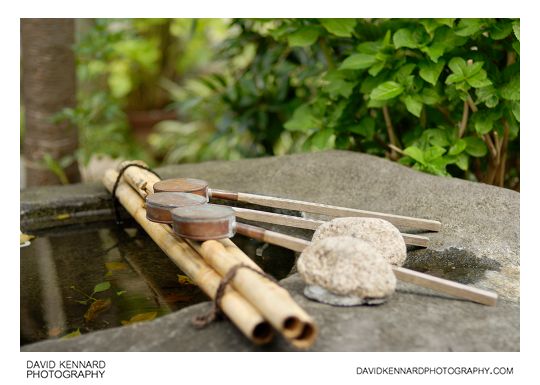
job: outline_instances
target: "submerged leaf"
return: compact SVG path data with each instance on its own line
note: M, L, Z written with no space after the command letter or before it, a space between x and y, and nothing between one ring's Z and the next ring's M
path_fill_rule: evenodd
M128 268L128 266L126 263L122 262L106 262L105 265L108 271L124 270Z
M104 282L98 283L94 288L93 293L97 293L102 292L107 290L111 287L110 282L106 281Z
M99 313L101 313L109 309L111 305L111 300L108 298L104 300L98 300L92 303L86 312L84 316L85 320L89 322L95 319Z
M137 314L130 318L131 319L127 321L125 320L120 321L123 325L127 325L139 322L148 321L150 321L156 318L157 314L157 312L147 312L145 313L141 313Z
M26 243L35 238L35 236L22 233L20 233L20 243L21 245Z
M76 330L63 336L62 339L68 339L76 337L81 335L80 330L78 327Z
M195 284L191 278L185 275L179 275L181 274L177 275L178 279L178 282L183 285L195 285Z

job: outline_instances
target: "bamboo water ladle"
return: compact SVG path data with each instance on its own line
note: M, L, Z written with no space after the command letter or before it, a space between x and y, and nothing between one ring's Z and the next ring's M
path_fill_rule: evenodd
M206 205L188 206L176 208L171 211L174 233L183 238L198 240L206 240L228 238L237 233L259 240L281 246L299 252L303 251L311 243L308 241L249 225L236 222L234 212L230 207L207 204ZM398 279L453 296L482 304L494 306L497 300L497 294L489 291L483 290L397 266L392 266L394 273Z
M291 300L289 295L286 291L279 289L273 283L268 286L269 281L262 279L257 273L241 271L242 278L240 283L236 283L238 291L248 299L268 320L276 329L280 330L283 334L294 346L303 348L311 345L316 337L317 333L317 328L310 316ZM150 194L146 198L146 218L150 221L165 224L172 224L171 211L175 207L188 209L196 207L207 207L206 198L195 194L174 192ZM221 274L225 276L232 267L240 262L260 272L259 267L250 259L246 256L240 260L226 251L222 242L209 246L207 241L202 244L190 241L193 237L185 239L196 252ZM228 206L216 206L217 210L224 209L231 210ZM227 229L221 229L231 236ZM246 278L251 284L246 286ZM229 238L221 235L219 239ZM199 240L207 240L203 236ZM207 254L208 248L213 250ZM274 310L277 305L279 311Z
M337 217L368 217L384 219L397 226L429 230L432 231L439 231L442 224L438 221L362 210L297 200L245 193L224 191L225 190L210 189L207 182L203 180L190 178L177 178L159 181L153 185L154 192L168 192L172 191L192 193L208 197L254 204L270 207L301 211L326 215Z
M230 207L234 210L237 217L247 220L255 221L311 230L315 230L326 221L311 219L256 210L234 207ZM173 192L180 192L203 197L208 200L208 186L205 181L194 179L186 178L184 179L172 179L156 182L153 186L154 192L159 194ZM429 243L429 238L419 235L402 233L405 243L408 245L423 247L427 247ZM168 217L168 213L162 214ZM215 193L212 193L214 197L216 197Z

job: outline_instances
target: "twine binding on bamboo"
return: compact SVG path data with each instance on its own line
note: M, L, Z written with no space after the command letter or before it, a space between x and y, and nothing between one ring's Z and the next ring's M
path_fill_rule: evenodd
M157 177L161 179L160 175L148 167L137 163L129 163L120 169L112 190L111 195L114 213L116 224L119 225L124 224L120 217L118 209L118 200L116 196L116 191L121 180L123 174L127 169L131 167L135 167L146 170L153 174Z
M197 328L203 328L212 322L223 316L221 309L221 300L225 292L226 287L231 283L240 268L245 268L255 272L271 281L279 286L279 282L275 278L268 274L254 268L244 263L240 263L232 267L223 277L218 286L214 300L212 301L212 305L209 311L205 314L196 315L192 319L192 324Z

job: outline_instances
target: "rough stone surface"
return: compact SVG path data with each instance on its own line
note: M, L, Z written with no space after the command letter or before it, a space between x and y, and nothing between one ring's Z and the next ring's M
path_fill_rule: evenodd
M297 260L297 268L300 275L307 284L319 286L335 294L347 297L354 296L360 298L385 298L393 293L396 285L396 279L390 266L378 251L367 242L348 236L336 236L317 240L305 249Z
M379 158L357 153L335 151L318 153L223 162L211 162L165 167L157 170L164 177L193 177L207 180L213 188L270 195L410 216L434 219L442 222L442 230L437 233L425 233L430 239L429 249L408 248L408 256L403 266L499 293L499 301L496 307L489 307L440 295L425 289L398 281L396 291L383 306L337 308L309 300L303 296L304 285L297 273L282 282L297 301L318 323L320 334L312 350L319 351L519 351L519 192L462 180L428 175ZM136 351L141 350L164 351L220 351L293 350L279 337L268 347L255 347L227 322L217 322L200 331L194 331L189 323L192 316L206 309L210 304L199 304L150 322L93 333L70 340L55 340L24 346L22 350L53 351ZM35 212L50 213L50 205L57 207L57 214L66 212L65 191L69 208L80 217L90 218L84 205L104 211L101 220L112 218L108 194L100 185L76 186L21 191L21 227L31 222ZM274 229L309 238L313 233L274 226ZM61 224L60 220L48 222L44 214L40 225Z
M407 248L402 236L398 229L388 221L376 218L358 218L336 218L320 226L315 232L312 239L314 241L340 235L345 236L350 236L361 240L371 245L389 263L400 267L405 262L407 255Z

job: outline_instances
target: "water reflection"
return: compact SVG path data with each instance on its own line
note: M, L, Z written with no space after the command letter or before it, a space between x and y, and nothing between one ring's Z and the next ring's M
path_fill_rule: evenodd
M29 246L20 249L21 267L20 345L50 338L62 338L140 321L149 320L208 299L204 293L184 277L182 273L141 229L135 226L125 229L107 225L71 229L62 229L39 235ZM290 271L294 263L294 253L239 236L232 240L256 261L265 270L279 279L285 277Z

